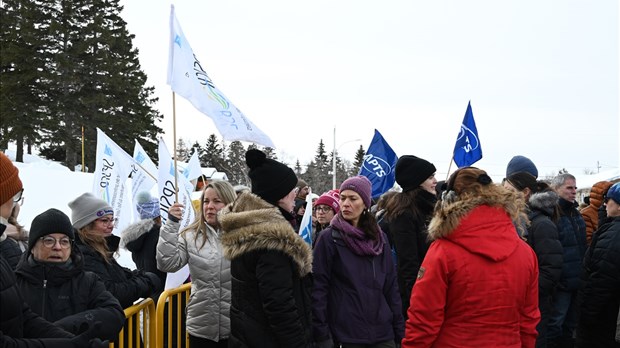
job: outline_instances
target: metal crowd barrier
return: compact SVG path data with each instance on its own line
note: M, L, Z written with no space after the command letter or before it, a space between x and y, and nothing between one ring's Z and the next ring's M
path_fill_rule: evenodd
M118 338L115 342L110 343L109 348L126 348L155 347L155 308L153 300L149 297L140 302L124 310L126 321L124 326L119 333Z
M186 283L176 288L167 290L162 293L157 301L156 314L156 348L189 348L189 337L187 333L185 324L186 320L185 310L188 302L191 289L191 283Z

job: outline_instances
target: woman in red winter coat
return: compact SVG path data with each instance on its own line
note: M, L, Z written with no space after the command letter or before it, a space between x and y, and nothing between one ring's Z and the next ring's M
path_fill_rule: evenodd
M535 253L516 233L513 223L524 217L524 202L523 197L494 184L485 171L472 167L458 169L451 175L440 206L435 212L429 226L429 236L433 241L419 270L417 280L413 288L402 347L504 347L534 347L537 333L536 326L540 318L538 307L538 267Z

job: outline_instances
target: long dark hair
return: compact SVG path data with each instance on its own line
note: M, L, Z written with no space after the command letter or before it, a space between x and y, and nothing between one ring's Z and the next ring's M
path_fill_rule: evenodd
M369 209L365 208L359 218L357 227L364 232L365 236L372 240L376 240L379 238L379 234L382 233L375 216Z
M420 221L428 219L432 214L436 199L435 195L426 191L422 188L419 187L409 191L396 194L386 203L386 208L385 219L389 221L406 212L411 212L416 219Z

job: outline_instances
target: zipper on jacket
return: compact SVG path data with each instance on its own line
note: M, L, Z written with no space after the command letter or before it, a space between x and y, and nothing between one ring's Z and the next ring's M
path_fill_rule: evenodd
M41 312L41 317L45 318L45 311L46 293L47 279L44 279L43 282L43 298Z

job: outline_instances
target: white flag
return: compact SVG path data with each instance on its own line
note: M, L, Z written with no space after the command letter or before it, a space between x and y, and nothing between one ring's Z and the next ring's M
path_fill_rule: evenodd
M141 192L145 191L150 192L157 182L154 177L157 175L157 167L144 150L137 140L135 140L135 145L133 154L133 158L136 163L132 164L132 197L134 202L136 202L136 196Z
M265 146L276 148L270 138L259 129L237 108L231 102L214 84L198 60L183 33L181 27L176 18L173 5L171 5L170 24L170 40L168 70L167 82L173 91L190 101L194 107L212 119L224 140L229 141L237 140L251 142Z
M97 140L96 163L92 191L95 196L106 201L113 209L116 220L114 225L113 234L119 236L121 231L132 222L133 214L132 203L128 196L125 184L130 173L133 161L131 157L102 131L97 127Z
M169 152L163 140L160 137L158 154L159 160L158 183L159 191L160 208L162 220L162 224L165 224L168 218L168 213L169 209L175 201L175 194L176 190L175 183L175 167ZM178 202L184 205L183 215L180 221L180 230L188 226L195 218L195 212L191 200L190 193L186 190L187 184L187 180L183 175L178 175L177 179L181 188L178 193ZM174 273L169 273L166 280L165 289L175 288L183 283L189 275L189 270L187 265L181 269Z
M199 177L203 174L202 170L198 156L198 151L195 151L188 162L183 171L183 175L190 181Z
M311 189L306 197L306 202L305 211L299 226L299 235L312 247L312 200Z

